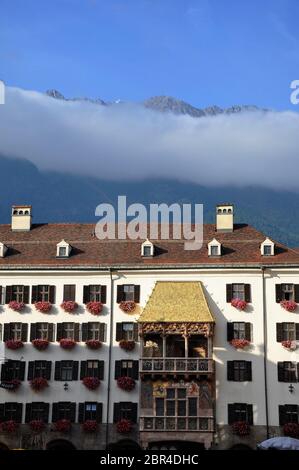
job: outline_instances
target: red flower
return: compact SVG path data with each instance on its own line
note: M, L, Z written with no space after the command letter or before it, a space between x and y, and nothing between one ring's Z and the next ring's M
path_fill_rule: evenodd
M78 304L76 302L72 301L63 301L60 306L65 312L72 313L78 308Z
M101 341L97 340L87 340L85 343L88 348L96 350L101 348L102 346L102 345Z
M64 419L63 419L56 421L54 424L54 431L65 433L69 432L71 428L71 424L70 420Z
M44 389L44 388L48 386L48 380L42 377L38 377L36 378L35 378L30 381L30 385L32 389L36 391L40 391Z
M297 423L286 423L283 427L284 435L287 436L298 439L299 437L299 424Z
M45 427L45 423L41 420L33 420L29 422L29 425L32 431L37 432L41 432L43 431Z
M100 381L99 378L95 377L84 377L82 381L83 383L88 389L93 390L97 389L100 385Z
M7 340L5 343L6 347L9 349L16 350L23 347L24 345L22 341L20 340Z
M136 308L136 303L133 301L121 301L119 307L120 305L120 309L127 313L132 313Z
M77 342L71 339L65 338L60 340L60 347L64 348L62 349L70 350L74 348Z
M230 344L237 349L243 349L249 345L250 343L251 342L245 339L234 339L230 341Z
M49 341L44 339L33 339L32 342L33 346L40 351L46 350L49 345Z
M135 341L131 340L122 340L119 342L119 346L123 349L127 351L132 351L135 347Z
M135 387L135 380L130 377L124 376L123 377L119 377L117 380L117 383L118 387L125 391L130 391L134 389Z
M93 433L97 431L98 427L98 423L94 420L86 420L86 421L82 423L82 428L84 432L89 433Z
M290 312L294 312L297 308L297 303L293 301L284 300L280 302L281 307Z
M292 351L296 350L297 346L297 345L296 341L288 340L284 340L286 341L282 341L281 343L283 347L291 351Z
M10 301L8 305L9 308L13 310L18 312L22 311L25 307L25 303L21 302L14 301Z
M86 304L86 307L89 312L95 315L99 315L102 311L103 307L103 304L100 302L91 301Z
M11 434L15 433L18 429L20 424L13 420L9 420L1 423L1 428L2 432L8 433Z
M132 423L131 421L126 419L123 419L117 422L117 432L123 434L130 433L132 429Z
M233 422L232 428L233 434L235 434L241 436L246 436L250 434L250 428L249 424L243 421Z
M234 307L240 310L245 310L247 305L247 302L243 300L239 299L232 299L231 304Z
M46 301L37 301L39 302L35 302L35 305L34 303L36 310L37 310L43 313L47 313L50 312L51 308L52 308L52 304L50 302Z

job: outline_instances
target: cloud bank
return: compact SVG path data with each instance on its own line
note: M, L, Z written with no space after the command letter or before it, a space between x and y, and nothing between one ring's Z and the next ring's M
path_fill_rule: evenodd
M195 118L161 113L146 109L139 105L121 103L113 106L101 106L86 102L56 100L40 93L8 87L6 91L6 104L0 106L0 155L29 159L42 170L53 170L91 176L109 180L138 180L151 177L178 179L208 186L231 185L237 186L258 185L275 189L298 190L299 150L299 114L295 112L252 112L212 117Z

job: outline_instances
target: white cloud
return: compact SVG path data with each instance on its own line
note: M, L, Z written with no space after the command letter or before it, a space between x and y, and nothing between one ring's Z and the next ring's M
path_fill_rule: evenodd
M0 107L0 155L29 159L43 170L48 169L88 175L110 180L138 179L150 177L174 178L210 186L219 185L259 185L272 188L298 190L299 116L296 112L255 112L199 118L158 113L133 104L122 104L106 107L84 102L67 102L53 99L40 93L8 87L6 91L6 104Z

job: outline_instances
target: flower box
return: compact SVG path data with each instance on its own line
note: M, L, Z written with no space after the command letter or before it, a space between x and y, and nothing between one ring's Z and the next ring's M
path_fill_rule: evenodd
M102 312L103 308L103 304L101 302L91 301L86 304L86 308L88 312L94 315L98 315Z
M86 420L86 421L82 423L82 428L84 432L89 433L95 433L98 429L98 423L94 420Z
M71 421L66 419L62 419L57 421L54 423L54 431L59 432L66 433L70 431L71 427Z
M85 343L88 348L93 350L97 350L101 348L102 346L102 342L98 340L87 340Z
M124 350L129 352L130 351L134 350L135 346L135 341L131 340L121 340L119 343L120 348Z
M121 301L119 305L121 310L125 312L126 313L131 313L135 311L136 307L136 303L133 301Z
M283 429L284 435L290 437L294 438L299 439L299 424L297 423L286 423L283 427Z
M76 302L72 301L65 301L61 303L61 307L65 312L72 313L78 308L78 304Z
M8 349L15 350L22 348L24 345L22 341L20 340L7 340L5 343L5 344Z
M85 386L90 390L95 390L100 386L100 382L99 378L95 377L84 377L82 381Z
M35 378L30 381L30 385L33 390L37 391L41 391L48 386L48 380L42 377L38 377L36 378Z
M7 391L15 391L20 387L21 383L22 382L18 379L13 379L11 380L5 380L2 382L4 386L4 387ZM7 389L5 386L5 385L7 385Z
M247 306L247 302L245 300L237 299L232 299L231 304L233 307L239 310L245 310Z
M290 301L284 300L280 302L281 307L290 312L294 312L297 308L297 303L293 301Z
M21 302L14 301L10 301L8 305L9 308L17 312L18 312L22 311L25 307L25 303Z
M1 431L5 433L12 434L16 433L18 431L19 427L19 423L13 420L9 420L1 423Z
M297 349L297 343L296 341L286 340L284 341L281 342L281 343L284 348L290 351L293 351Z
M125 391L132 391L135 387L135 380L130 377L124 376L123 377L119 377L117 380L117 383L118 387Z
M39 302L35 302L35 305L34 303L36 310L37 310L43 313L48 313L50 312L52 308L52 304L50 302L46 301L37 301Z
M250 434L250 425L247 423L243 421L239 421L232 424L232 430L233 434L235 434L239 436L246 436Z
M38 432L42 432L45 428L45 424L44 421L40 420L33 420L29 422L29 425L32 431L38 433Z
M76 341L75 341L71 339L65 338L60 340L60 347L66 350L72 350L76 345Z
M46 350L47 349L49 345L49 341L44 339L34 339L33 341L32 339L32 344L37 350L42 351Z
M236 349L243 349L250 345L250 341L249 341L245 339L234 339L230 341L230 344Z
M116 426L117 430L118 433L125 434L130 433L132 429L132 425L133 426L131 421L126 419L121 419L123 420L118 421Z

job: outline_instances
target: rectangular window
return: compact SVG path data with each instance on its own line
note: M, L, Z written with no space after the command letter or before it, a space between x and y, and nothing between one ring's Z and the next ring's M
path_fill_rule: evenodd
M267 256L271 256L272 254L272 246L270 245L264 245L263 248L263 255Z
M50 286L48 285L41 285L39 286L38 287L38 296L40 300L41 301L46 302L50 302Z
M246 362L244 361L234 361L234 380L237 381L245 381L247 377L246 376L246 369L247 371Z
M241 403L235 403L233 404L228 404L228 424L232 424L235 422L240 421L245 422L250 425L253 425L253 411L252 406L251 404Z
M53 422L63 419L65 419L69 420L72 422L76 421L75 420L75 415L76 405L75 403L67 402L61 402L57 403L53 403Z
M49 406L49 404L41 402L34 402L30 404L27 404L26 408L26 422L30 422L32 420L38 420L43 421L46 423L48 422ZM30 408L27 406L30 405Z
M234 322L233 325L234 330L233 333L233 339L246 339L245 324L244 322Z
M134 285L124 285L123 287L124 297L124 301L134 301Z
M37 323L36 330L37 335L37 339L41 339L48 340L49 336L49 324L47 323Z
M198 399L195 397L191 397L193 398L188 398L188 412L189 416L197 416L198 413L197 410Z
M171 417L174 416L183 417L187 416L187 406L188 408L189 416L197 416L198 401L198 397L187 398L186 388L166 388L166 398L156 398L155 403L155 410L156 416L167 416Z
M5 403L4 406L4 420L7 421L12 420L21 423L22 419L22 403Z
M73 380L73 361L61 361L61 380L64 381L69 381Z
M25 286L19 285L16 285L12 286L12 300L19 302L24 302L25 304ZM28 303L28 300L27 301Z
M67 247L59 247L59 257L66 257L67 255Z
M210 249L211 249L211 256L218 256L219 254L219 246L217 245L212 245Z
M283 382L288 382L292 383L297 382L297 366L296 362L286 361L284 362L278 362L278 381Z
M65 335L64 338L70 339L74 340L75 338L75 324L71 322L72 323L64 323L64 331Z
M283 340L292 340L290 341L296 340L296 332L295 323L282 323L283 327Z
M3 363L2 365L1 374L1 381L8 381L16 379L19 380L24 380L25 362L17 360L7 360L9 361Z
M132 323L122 323L123 335L123 339L126 340L134 340L134 324Z
M22 340L22 323L13 323L11 329L11 339L16 340Z
M294 299L294 284L283 284L281 285L282 293L282 300L293 301Z
M84 409L85 415L85 420L96 420L97 407L97 403L85 403L85 411Z
M74 285L64 285L64 291L63 300L66 301L75 301L76 293L76 286Z
M232 284L232 298L235 299L245 300L245 284Z
M34 364L34 378L43 377L43 378L47 378L47 361L35 361Z
M101 302L101 285L90 285L89 288L90 301L95 302Z
M124 419L131 420L132 418L132 408L131 403L121 403L120 410L120 419Z
M164 416L165 413L164 408L164 398L156 398L155 402L156 408L156 416Z

